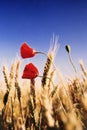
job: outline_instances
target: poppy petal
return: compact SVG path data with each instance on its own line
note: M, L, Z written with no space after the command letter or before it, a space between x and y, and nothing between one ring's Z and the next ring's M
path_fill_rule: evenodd
M30 63L26 65L23 72L22 78L28 79L32 79L37 77L39 74L38 69L31 63Z
M22 58L30 58L35 56L36 52L36 50L30 47L27 43L23 43L20 48L20 53Z

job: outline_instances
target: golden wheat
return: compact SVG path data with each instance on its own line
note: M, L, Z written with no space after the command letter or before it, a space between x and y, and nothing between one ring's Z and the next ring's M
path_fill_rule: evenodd
M0 130L52 130L86 130L87 128L87 71L85 67L84 66L83 62L80 62L80 66L83 74L81 78L77 75L72 79L70 79L68 83L66 78L66 84L59 72L54 67L53 69L54 65L53 59L54 60L55 51L51 50L48 54L46 64L45 62L42 79L40 83L39 81L39 88L37 82L36 84L36 79L27 79L22 82L19 80L20 68L21 64L20 60L17 61L12 64L10 69L9 74L5 65L3 68L4 81L6 86L6 90L3 94L3 98L0 98L2 99L4 104L0 115ZM55 77L59 78L61 79L56 79L60 82L55 82ZM60 75L60 77L56 76Z

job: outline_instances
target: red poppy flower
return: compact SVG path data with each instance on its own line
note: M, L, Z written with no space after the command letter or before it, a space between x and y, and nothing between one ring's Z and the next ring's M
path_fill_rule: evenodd
M31 63L30 63L26 65L23 72L22 78L28 79L32 79L37 77L39 74L38 69Z
M20 46L20 51L22 58L30 58L34 56L35 56L36 52L37 54L36 50L35 50L28 45L27 43L23 43L21 47Z

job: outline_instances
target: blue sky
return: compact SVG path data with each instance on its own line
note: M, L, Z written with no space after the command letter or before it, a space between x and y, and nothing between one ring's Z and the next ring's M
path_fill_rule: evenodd
M69 72L70 74L72 70L72 67L69 62L67 54L65 50L65 45L70 43L72 56L75 63L77 67L79 59L83 59L84 63L87 64L87 1L85 0L10 0L1 0L0 3L0 63L1 63L0 67L2 68L2 64L6 60L10 62L13 58L15 58L16 54L20 55L19 50L21 44L26 41L31 46L37 50L39 51L43 51L47 52L50 46L50 40L53 34L58 35L59 39L59 43L60 45L55 61L59 68L65 73ZM34 62L41 67L44 61L44 59L40 56L38 56L34 58ZM40 61L41 57L43 59Z

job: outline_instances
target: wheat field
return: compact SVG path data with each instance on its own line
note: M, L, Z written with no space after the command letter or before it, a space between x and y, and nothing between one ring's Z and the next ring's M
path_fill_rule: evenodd
M3 84L0 84L0 90L1 88L0 95L0 130L87 130L87 71L82 61L80 61L80 66L82 71L82 75L80 79L78 75L74 65L71 59L70 60L75 72L75 74L74 78L66 80L68 82L63 81L63 79L54 62L55 51L51 50L47 55L47 59L43 69L43 74L44 75L35 77L35 78L28 79L24 79L22 83L20 80L20 76L21 60L16 60L11 66L9 72L6 65L3 66L3 75L4 79ZM68 53L69 55L69 46L65 46ZM36 82L36 78L40 81L38 85ZM55 78L58 78L58 84L56 81L55 83ZM4 88L6 89L1 89Z

